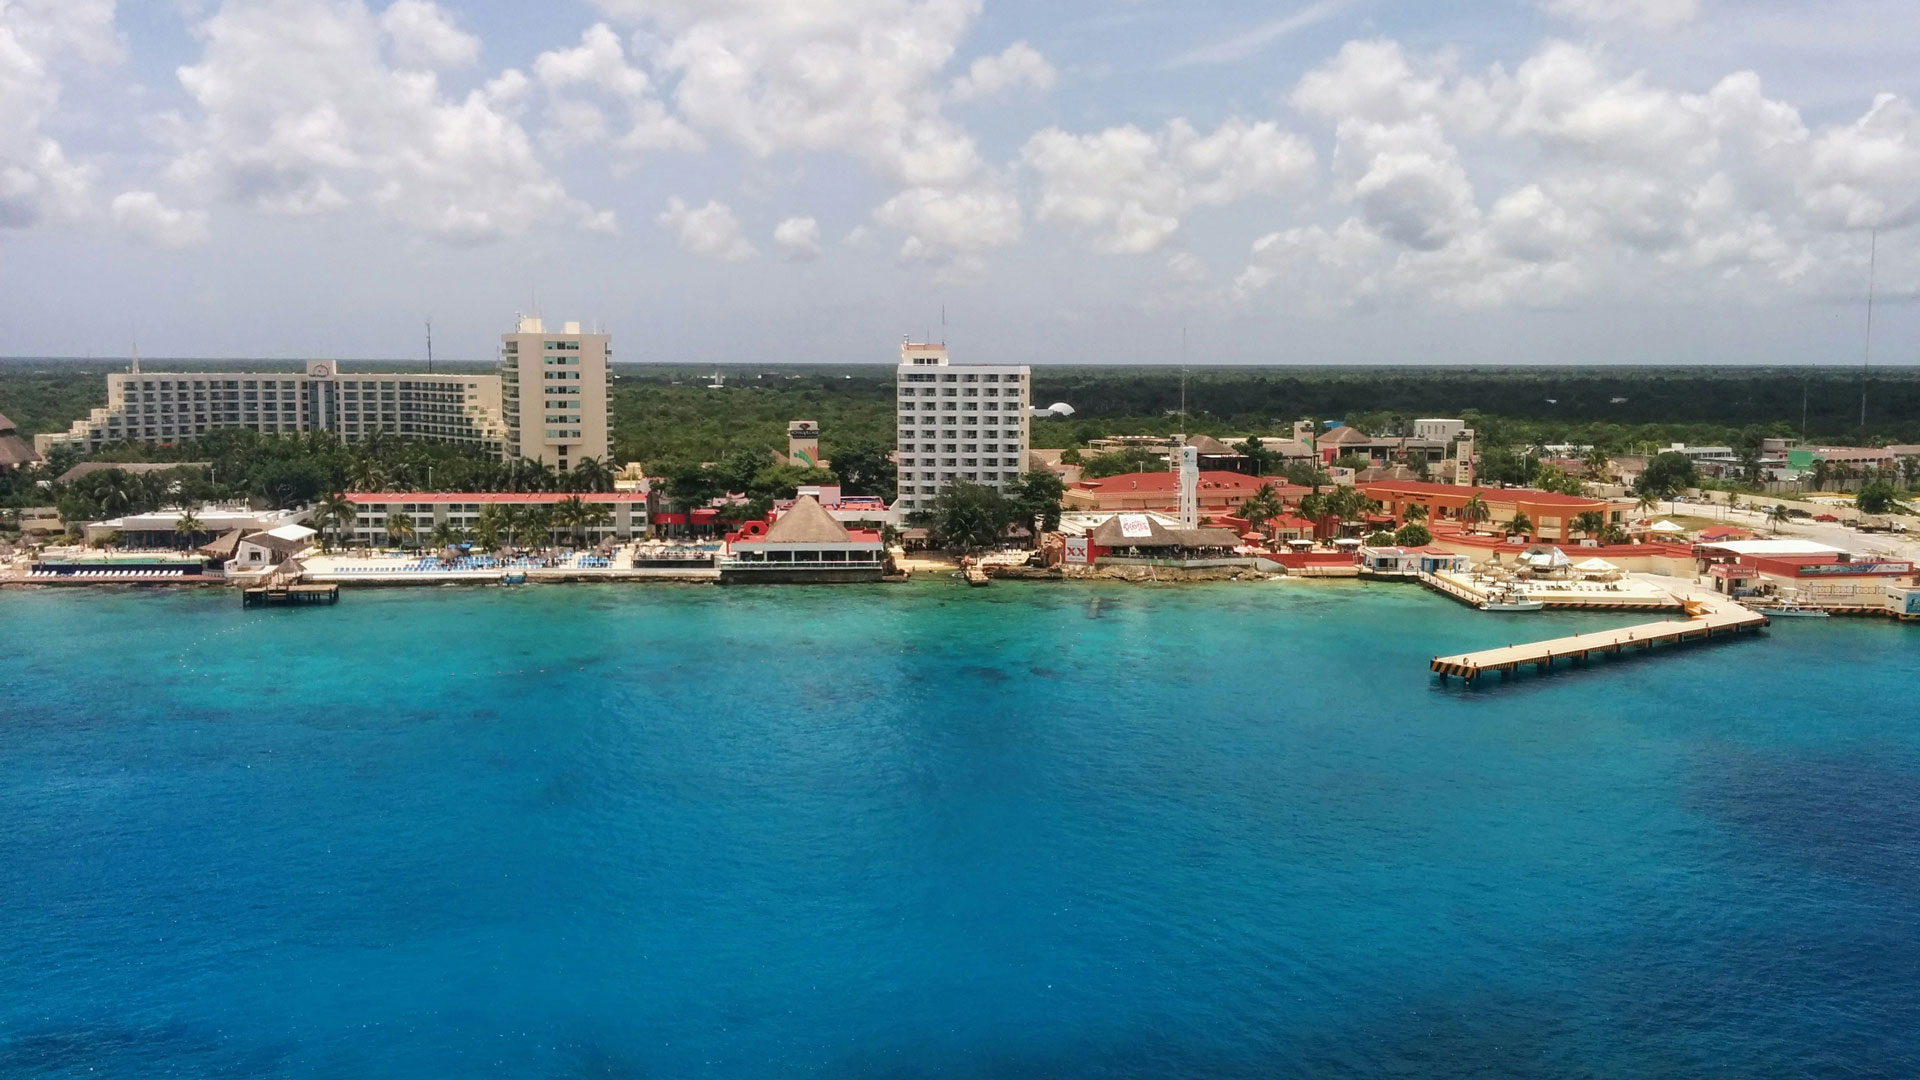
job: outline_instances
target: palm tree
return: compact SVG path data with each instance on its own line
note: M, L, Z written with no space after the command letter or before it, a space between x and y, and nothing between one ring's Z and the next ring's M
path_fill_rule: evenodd
M1833 476L1833 468L1832 463L1823 458L1814 460L1810 470L1811 485L1817 490L1824 491Z
M1790 512L1784 504L1777 504L1765 510L1765 515L1772 524L1774 533L1778 534L1781 524L1790 519Z
M540 547L552 546L552 532L555 526L552 508L546 505L535 505L526 508L524 518L525 530L531 540L536 540Z
M1529 516L1523 512L1516 511L1506 526L1508 535L1518 535L1531 538L1534 529L1534 525Z
M362 492L375 492L383 490L388 480L387 474L376 458L363 455L354 457L347 469L347 485L352 490Z
M412 516L402 511L392 511L387 514L385 524L386 531L398 547L404 548L416 536L416 528Z
M612 491L615 472L601 459L592 457L584 457L572 469L573 490L580 492L593 493Z
M1481 494L1476 490L1462 506L1459 515L1460 519L1468 525L1469 529L1491 518L1491 513Z
M606 504L598 502L586 502L580 515L578 526L584 530L591 530L604 527L612 523L613 517L611 510Z
M1428 508L1423 504L1413 503L1406 506L1402 515L1404 522L1409 523L1423 522L1428 520L1429 514Z
M174 522L174 532L182 539L184 547L191 547L194 535L202 531L204 527L202 522L191 509L183 511Z
M1573 520L1573 527L1589 537L1597 537L1605 528L1606 523L1604 513L1599 511L1587 511L1576 515Z
M497 504L489 503L482 506L475 520L473 536L476 545L481 551L492 552L498 550L504 530L502 519L502 508Z
M1607 452L1596 445L1586 453L1583 460L1586 477L1595 482L1608 482L1612 475L1612 461Z
M504 535L508 546L518 546L519 538L526 530L528 524L526 511L522 506L510 504L500 508L498 519L498 527Z
M1254 495L1243 502L1238 509L1238 515L1249 522L1250 527L1260 525L1282 513L1284 508L1272 484L1263 484Z
M1657 509L1659 500L1658 494L1649 491L1639 493L1636 500L1636 507L1642 514L1648 514Z
M585 503L576 495L571 495L554 504L551 511L551 520L554 527L562 530L577 541L580 537L582 522L587 512Z
M444 548L454 546L466 538L463 531L451 521L441 521L436 524L430 533L429 542L436 548Z
M313 517L314 524L322 532L323 540L330 526L335 533L335 539L340 540L342 535L351 528L357 518L357 507L342 493L334 493L323 497L318 501Z

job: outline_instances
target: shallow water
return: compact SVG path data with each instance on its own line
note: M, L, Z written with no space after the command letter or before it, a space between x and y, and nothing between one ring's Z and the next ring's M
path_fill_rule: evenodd
M1168 589L1005 585L974 591L939 584L839 589L569 588L349 591L337 608L248 612L223 591L0 593L0 1077L1445 1077L1914 1076L1920 1061L1920 629L1875 621L1782 621L1766 634L1465 689L1430 679L1429 656L1622 622L1621 615L1486 617L1407 586L1297 583Z

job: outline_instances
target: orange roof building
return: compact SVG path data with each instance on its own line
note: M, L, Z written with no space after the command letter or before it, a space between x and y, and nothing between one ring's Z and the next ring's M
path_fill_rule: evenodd
M1066 490L1061 503L1068 511L1133 511L1148 510L1177 514L1179 509L1178 475L1169 471L1153 471L1079 480ZM1284 503L1296 503L1309 489L1293 485L1278 477L1255 477L1228 471L1203 471L1198 474L1197 503L1202 516L1230 514L1265 485L1271 485L1277 498Z
M1484 522L1497 527L1523 513L1532 524L1531 540L1556 539L1563 542L1572 539L1573 520L1582 513L1599 512L1608 523L1620 523L1625 512L1602 499L1517 488L1490 488L1415 481L1388 481L1356 485L1368 496L1382 503L1398 523L1404 523L1407 508L1417 505L1425 508L1428 521L1464 524L1460 511L1477 495L1489 512Z

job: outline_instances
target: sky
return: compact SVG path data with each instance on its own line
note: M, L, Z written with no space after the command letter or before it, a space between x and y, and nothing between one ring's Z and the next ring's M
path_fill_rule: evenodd
M956 360L1001 363L1914 363L1920 335L1920 5L1908 0L674 0L0 0L0 356L201 357L412 358L424 355L428 319L439 358L490 359L517 312L607 327L619 361L694 363L891 363L901 337L946 339Z

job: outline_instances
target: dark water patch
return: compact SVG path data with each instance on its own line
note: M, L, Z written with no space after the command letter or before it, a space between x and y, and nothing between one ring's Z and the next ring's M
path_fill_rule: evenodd
M1823 873L1898 891L1920 904L1920 771L1877 757L1797 752L1793 756L1735 751L1708 767L1696 797L1700 810L1736 829L1759 846Z
M1010 675L1005 671L999 668L979 665L969 665L961 668L959 673L964 679L995 685L1006 683L1010 679Z
M39 1080L64 1080L82 1077L167 1077L248 1078L280 1075L294 1045L289 1042L250 1044L229 1040L211 1028L171 1019L144 1024L108 1020L99 1022L42 1026L0 1039L0 1077Z

